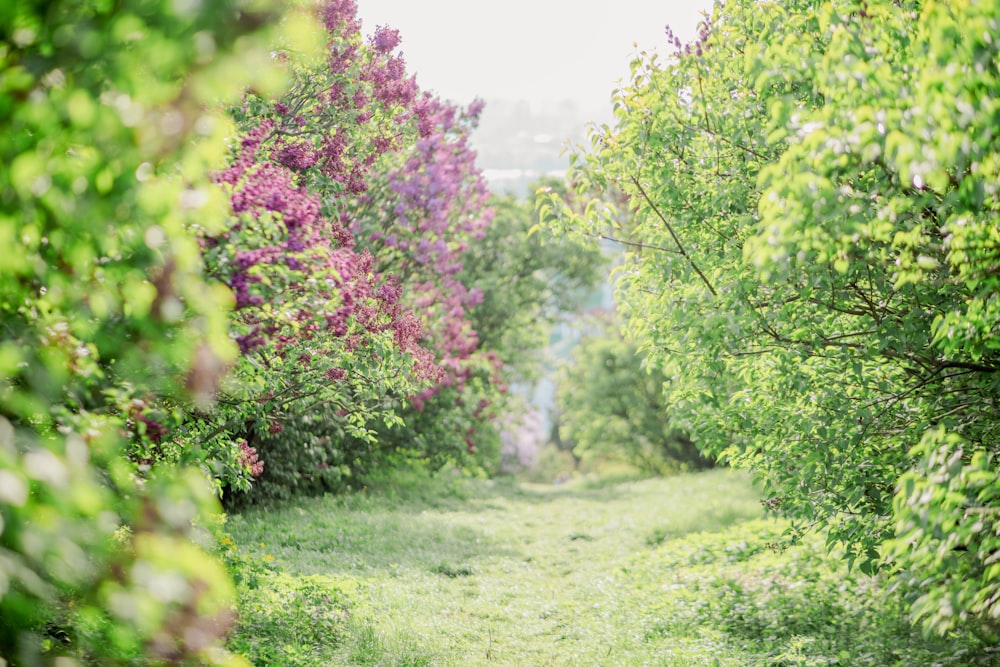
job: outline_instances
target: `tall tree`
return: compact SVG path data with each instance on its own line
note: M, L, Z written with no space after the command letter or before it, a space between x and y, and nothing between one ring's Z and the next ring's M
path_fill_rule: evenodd
M580 217L554 202L549 210L564 228L586 231L613 225L632 250L621 283L621 301L652 360L665 370L671 418L711 454L755 470L771 490L767 506L795 518L801 528L819 524L865 572L882 563L910 585L914 616L943 633L977 619L979 628L996 634L1000 608L998 442L997 392L1000 387L1000 241L998 175L998 23L1000 8L995 2L753 2L734 0L718 5L689 46L668 35L676 51L665 58L643 53L633 64L633 80L616 95L616 124L593 133L594 150L576 156L574 175L583 188L604 188L625 194L630 214L624 223L598 202Z

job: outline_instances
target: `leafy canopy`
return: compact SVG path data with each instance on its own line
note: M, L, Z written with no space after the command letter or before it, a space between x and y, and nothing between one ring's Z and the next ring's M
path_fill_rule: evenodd
M619 286L622 306L651 360L664 371L671 421L715 457L754 469L771 490L768 505L807 526L821 524L865 572L884 564L909 586L913 615L934 631L947 632L977 620L981 629L995 634L1000 613L996 400L1000 381L1000 241L998 175L1000 7L996 2L755 2L733 0L717 5L694 42L665 57L642 53L632 64L632 79L615 97L616 123L592 132L590 149L573 157L581 192L604 189L625 200L626 216L604 201L595 201L579 216L555 199L544 207L559 229L592 234L612 229L632 249Z

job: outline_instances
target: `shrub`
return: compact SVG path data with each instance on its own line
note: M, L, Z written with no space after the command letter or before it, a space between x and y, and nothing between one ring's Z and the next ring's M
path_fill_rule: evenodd
M767 2L729 0L716 5L688 46L673 37L674 53L636 58L630 83L616 94L616 123L594 130L589 153L576 155L571 175L583 191L612 191L629 213L619 217L602 201L593 201L580 216L558 202L552 209L568 229L599 233L613 226L631 248L619 282L619 301L650 362L665 373L673 423L691 434L706 452L754 470L767 485L773 507L807 524L822 524L848 560L869 573L883 567L900 572L915 601L912 613L938 634L978 624L995 637L1000 585L992 531L1000 497L982 480L996 477L1000 425L994 403L1000 388L999 302L1000 278L997 107L1000 91L997 3L847 0Z
M232 584L221 565L206 553L210 540L194 523L218 506L201 469L150 468L153 459L127 460L133 449L181 448L146 411L150 401L184 413L193 403L207 405L233 349L226 333L229 292L204 280L194 227L220 226L226 213L207 176L222 163L227 122L211 109L253 83L265 90L274 83L267 50L248 34L277 15L240 1L210 0L196 5L166 2L54 2L5 3L0 16L0 246L0 445L0 662L15 664L242 664L219 646L232 621ZM189 448L186 459L198 463L198 452Z
M235 631L229 641L229 648L246 656L255 665L302 665L333 664L336 650L348 639L358 602L356 591L358 586L355 582L322 575L291 577L284 575L274 575L268 578L266 586L242 592L239 606L240 618Z
M666 474L683 470L711 467L713 462L701 455L686 434L669 425L662 390L666 378L659 370L645 367L643 358L635 347L627 342L610 319L598 321L597 332L584 336L573 353L572 360L563 367L558 383L556 400L560 417L560 436L572 443L574 453L585 461L603 457L618 458L648 473Z

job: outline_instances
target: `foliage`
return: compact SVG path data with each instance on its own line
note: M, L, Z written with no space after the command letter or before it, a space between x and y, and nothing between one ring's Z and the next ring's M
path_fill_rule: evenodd
M485 236L493 217L486 187L467 142L482 105L461 109L420 91L405 69L398 32L382 26L365 42L353 1L330 2L320 6L326 44L318 55L297 43L280 50L294 83L282 96L249 95L232 112L243 137L230 166L218 179L229 195L234 215L226 230L204 236L205 257L212 274L227 283L237 296L234 324L242 353L232 382L225 386L220 409L193 429L203 440L224 446L240 441L263 462L263 472L248 496L246 479L228 478L227 500L241 502L349 487L363 475L406 457L417 457L437 466L475 456L484 461L497 460L498 436L490 421L505 389L498 375L502 360L481 342L469 313L484 297L462 260Z
M434 470L440 470L448 466L464 467L470 471L493 473L499 463L501 447L498 416L506 402L502 394L507 390L497 377L497 366L480 355L475 355L479 365L464 364L469 376L458 386L443 386L431 395L417 397L419 409L411 409L406 412L404 425L386 431L380 436L386 452L396 460L411 458L421 461Z
M712 466L712 461L704 457L686 435L669 424L667 414L669 407L663 402L663 386L667 379L659 369L645 367L643 356L622 334L615 318L607 317L595 322L597 330L583 336L558 378L556 400L561 435L572 444L574 454L584 461L605 457L620 459L647 473L663 474Z
M276 45L276 52L293 81L288 90L274 97L254 90L230 110L241 135L228 166L215 179L228 196L232 214L225 228L202 233L203 254L209 273L231 287L236 299L232 326L241 354L229 381L223 386L218 410L185 424L193 439L220 450L240 443L249 457L259 457L267 482L253 492L259 498L298 492L317 486L311 480L359 457L354 451L338 458L315 442L353 438L359 450L374 447L376 425L398 423L398 402L442 375L425 343L421 324L403 300L398 280L382 274L370 252L358 249L349 230L357 197L368 189L374 167L385 153L405 147L415 134L415 86L405 75L392 32L381 28L369 44L362 44L353 2L327 2L317 7L309 38ZM231 500L251 489L246 476L218 475Z
M222 163L228 122L212 110L250 84L266 91L280 81L261 42L246 35L277 16L251 3L214 1L201 3L57 1L44 3L6 3L0 11L0 164L0 242L6 250L0 260L0 611L0 661L13 664L189 664L241 664L218 646L232 619L232 587L220 564L206 554L207 536L193 523L216 505L200 469L149 470L150 461L140 457L138 468L126 462L125 453L167 442L161 425L146 414L151 396L169 406L206 405L233 350L226 333L229 291L205 281L193 226L217 230L225 220L224 204L206 175Z
M616 95L616 125L593 132L591 151L577 156L574 174L584 190L607 188L627 200L627 218L596 201L580 217L554 203L551 210L565 228L594 232L612 224L632 249L619 290L630 322L652 360L666 374L671 420L714 456L754 469L767 484L770 506L805 525L821 523L848 560L870 573L880 562L901 573L898 582L921 583L912 612L937 633L959 629L975 619L984 631L995 633L998 605L995 553L998 357L997 119L997 4L990 2L733 2L718 5L695 41L663 59L643 53L633 64L633 81Z
M481 432L473 425L488 425L487 404L471 398L471 405L464 403L478 382L474 381L466 385L462 395L456 388L448 388L430 398L424 411L404 411L405 422L390 427L374 425L368 438L353 437L342 412L332 407L321 406L291 419L280 432L259 434L254 441L257 448L268 458L261 475L255 479L251 494L227 494L225 501L232 507L263 503L300 496L357 491L379 477L385 470L413 464L439 470L451 463L467 460L475 453L487 460L497 460L499 443L492 429L481 426Z
M334 663L334 651L346 640L349 626L357 605L357 583L324 575L298 577L276 574L265 579L259 588L241 590L239 605L239 621L229 641L230 649L247 657L254 665L310 665Z
M671 541L650 554L638 557L633 565L639 576L664 576L672 580L669 604L677 608L673 626L647 625L646 633L677 633L683 627L714 628L728 645L743 647L747 654L740 664L805 666L840 664L878 666L924 664L961 665L989 665L993 659L987 647L969 637L945 639L926 638L907 619L900 598L890 593L884 578L847 571L838 554L828 554L821 535L810 533L793 543L786 541L785 524L757 519L719 532L696 532Z
M274 558L268 555L260 556L252 554L238 546L227 531L226 524L229 517L224 513L218 513L207 516L207 522L202 526L211 534L214 546L213 551L226 568L237 588L256 589L266 576L274 571Z
M495 353L504 365L504 372L508 383L536 378L541 364L540 357L550 337L553 325L576 313L584 296L602 277L606 261L601 250L592 245L564 237L556 238L549 230L540 227L535 204L536 195L526 201L509 195L498 196L490 200L495 217L480 240L465 251L461 276L483 292L482 302L472 309L470 316L481 346ZM565 183L546 178L536 189L543 192L566 191Z
M228 489L223 500L228 507L237 507L251 503L266 502L301 495L349 491L354 480L354 469L362 463L374 465L375 461L371 455L376 446L367 438L351 440L346 436L347 420L334 406L318 406L305 413L291 416L280 430L274 433L265 432L253 434L254 448L267 458L260 475L254 479L251 493L238 493Z
M911 453L920 457L915 467L904 474L894 501L897 535L888 545L888 556L902 567L900 574L912 603L912 613L931 628L942 633L952 629L956 623L968 624L970 617L992 619L991 625L983 628L985 636L996 641L998 631L995 611L1000 591L1000 583L996 575L1000 550L1000 532L993 509L999 501L1000 487L991 458L982 449L967 455L968 443L942 426L926 432L920 443Z

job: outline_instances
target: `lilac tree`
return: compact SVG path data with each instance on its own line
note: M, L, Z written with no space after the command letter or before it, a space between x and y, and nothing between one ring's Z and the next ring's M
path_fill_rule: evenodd
M356 200L368 190L370 175L382 156L403 146L416 94L415 82L406 78L401 58L391 53L398 40L394 31L380 28L366 45L361 40L353 2L329 2L318 9L327 42L321 57L310 58L289 49L277 51L294 82L285 94L275 98L251 93L231 112L241 135L229 165L215 180L229 197L232 214L225 230L201 235L203 255L211 275L228 285L235 298L231 329L242 355L222 392L217 409L187 423L191 440L220 455L208 457L226 462L239 447L245 465L255 456L263 460L265 477L268 470L267 446L279 438L301 446L313 435L349 437L372 444L374 423L396 424L397 401L444 377L431 351L423 344L423 327L401 298L403 290L397 278L382 273L370 251L357 248L348 226ZM246 466L216 470L220 485L246 491L251 470ZM317 475L329 466L322 455L289 460L296 477ZM302 422L321 414L324 427Z
M445 388L464 393L475 375L478 393L495 393L496 358L481 351L467 314L482 294L458 278L462 255L489 224L488 193L467 141L482 105L461 110L420 91L398 52L399 32L382 26L364 41L353 1L333 0L317 8L325 46L313 55L296 45L275 51L294 83L278 98L250 93L230 112L240 132L229 166L215 178L229 198L232 214L225 229L201 234L202 253L211 275L230 287L235 300L231 331L242 352L213 412L186 419L187 442L196 442L215 462L220 487L248 490L253 459L266 495L279 495L304 486L340 484L396 448L387 434L401 426L400 410L416 413ZM472 420L483 420L491 401L479 395L469 401ZM473 448L468 424L447 430L466 451Z

